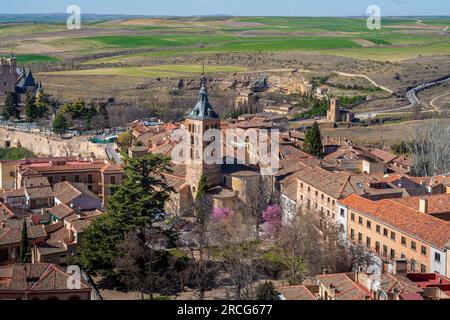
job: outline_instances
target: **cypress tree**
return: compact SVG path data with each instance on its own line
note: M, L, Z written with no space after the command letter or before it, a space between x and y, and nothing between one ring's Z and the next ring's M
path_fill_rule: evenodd
M20 263L28 263L29 246L26 220L24 220L21 234L21 239L19 253L19 257Z
M8 120L13 118L18 119L19 119L20 115L19 104L18 97L16 93L10 93L12 92L8 93L7 94L5 100L5 104L2 115L4 119Z
M33 122L38 116L37 108L35 102L35 100L31 93L27 93L26 98L25 107L24 111L26 119L29 122Z
M313 126L307 132L305 136L305 140L304 144L303 149L305 152L317 157L322 158L324 154L323 150L322 139L319 126L316 121Z

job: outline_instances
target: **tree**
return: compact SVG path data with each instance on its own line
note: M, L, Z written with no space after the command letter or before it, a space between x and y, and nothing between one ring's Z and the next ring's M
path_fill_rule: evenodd
M30 92L29 91L26 95L25 107L24 111L26 119L29 122L33 122L37 119L38 115L37 107L36 107L34 98Z
M58 134L62 137L67 130L68 129L68 125L67 120L64 114L60 112L56 115L52 125L54 133Z
M265 301L280 300L279 295L273 283L274 282L268 282L266 281L258 286L256 290L256 299L261 301Z
M109 126L109 116L106 105L105 103L101 103L99 107L99 109L98 113L100 118L101 124L103 127L104 128L108 128Z
M5 101L5 105L3 109L2 115L4 119L8 120L13 119L20 119L19 101L17 93L8 92L6 96Z
M255 226L255 239L259 239L260 230L260 226L263 221L263 213L267 208L268 206L279 202L279 194L274 187L272 177L266 176L257 176L251 183L247 183L246 187L247 187L245 194L245 201L241 205L240 210L245 218L249 217L254 220Z
M324 152L322 142L322 137L320 131L319 125L315 121L314 124L307 132L305 136L305 140L304 142L303 149L305 152L317 157L322 158L324 154Z
M21 233L21 237L19 253L19 259L20 263L28 263L29 261L29 253L30 247L28 239L27 227L26 220L24 219Z
M412 169L412 174L419 176L433 176L441 174L447 174L450 170L450 142L450 128L447 121L436 121L421 123L416 126L413 131L412 143L408 144L408 147L412 156L412 160L413 164Z
M210 260L209 241L207 233L208 227L209 216L212 209L212 198L207 194L208 188L206 175L203 173L200 178L197 188L197 192L194 205L194 208L196 220L196 225L195 234L198 246L196 251L192 249L188 251L192 262L192 266L194 279L199 295L199 300L203 300L207 289L208 281L211 277L213 270L211 270L209 260Z
M118 145L120 146L123 151L128 152L128 149L132 146L133 140L133 136L128 132L124 132L118 136L117 141Z
M215 249L215 257L220 263L224 271L229 274L234 286L234 298L238 300L242 298L247 299L254 299L254 293L253 283L258 279L256 263L259 253L259 249L260 241L253 238L252 233L253 226L246 224L241 214L235 213L227 219L211 221L209 232L209 237L211 242L211 246Z
M92 128L92 120L98 115L97 110L93 102L89 107L88 107L86 112L85 113L83 118L84 122L84 128L88 130Z
M270 236L274 237L278 237L282 224L281 210L280 205L276 204L271 206L270 206L265 210L263 214L263 218L267 225L267 232Z
M125 235L130 232L138 232L140 239L145 239L148 235L146 231L153 231L153 223L159 221L166 202L172 189L166 184L162 175L169 163L169 159L159 155L147 155L147 156L135 159L128 159L124 171L125 178L122 184L113 188L113 194L109 199L107 213L93 221L86 231L80 245L80 253L78 261L84 268L106 273L112 270L117 254L117 245L124 241ZM145 238L141 235L145 233Z
M50 98L48 94L42 89L37 93L35 103L37 112L37 116L38 118L42 118L46 116L48 112L48 109L50 105Z

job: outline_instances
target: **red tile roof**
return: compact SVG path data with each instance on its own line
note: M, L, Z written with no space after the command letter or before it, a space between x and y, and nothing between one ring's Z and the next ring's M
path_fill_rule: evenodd
M341 201L341 203L362 213L367 214L406 233L413 235L419 239L437 247L442 248L450 241L450 223L439 219L427 214L422 213L417 210L409 208L390 199L386 199L378 201L372 201L354 194Z

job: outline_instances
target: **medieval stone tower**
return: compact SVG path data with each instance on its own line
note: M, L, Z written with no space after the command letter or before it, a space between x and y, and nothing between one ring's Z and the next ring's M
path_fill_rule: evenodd
M333 98L330 102L330 109L328 112L327 116L327 120L330 122L340 122L341 120L341 115L340 100L338 99Z
M11 92L15 92L15 88L18 76L16 70L17 66L15 57L11 56L13 57L7 59L3 58L0 59L0 103L3 103L5 98L6 94Z
M216 129L220 130L220 119L219 117L208 100L208 95L206 87L206 80L203 76L198 102L185 121L186 130L188 130L190 137L190 153L189 155L191 162L186 165L186 182L191 188L192 193L195 197L199 181L202 174L205 173L209 187L219 185L221 180L221 164L209 164L205 163L204 152L210 141L204 141L204 133L210 129Z

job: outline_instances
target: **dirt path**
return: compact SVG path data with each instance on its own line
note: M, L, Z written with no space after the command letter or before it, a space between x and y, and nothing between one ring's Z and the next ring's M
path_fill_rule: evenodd
M446 92L446 93L439 95L433 98L430 102L431 107L433 107L433 111L440 111L440 108L439 107L435 105L436 100L437 100L445 96L450 95L450 92Z

